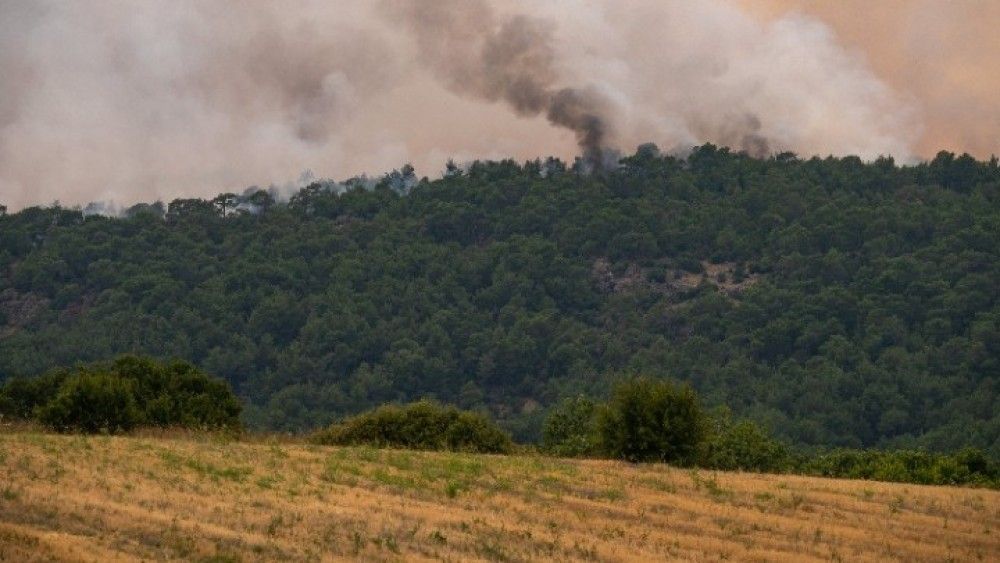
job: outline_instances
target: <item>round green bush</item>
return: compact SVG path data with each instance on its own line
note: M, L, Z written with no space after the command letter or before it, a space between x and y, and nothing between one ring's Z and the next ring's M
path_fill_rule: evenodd
M614 390L610 402L598 412L597 423L598 450L607 457L626 460L631 462L656 461L684 465L696 463L699 449L707 434L707 418L701 407L693 390L686 386L676 386L667 382L645 378L635 378L620 383Z
M314 440L319 443L329 445L369 445L379 447L394 447L410 449L458 451L477 453L509 453L513 446L510 437L485 416L469 411L463 411L451 406L445 406L429 401L421 401L404 405L388 405L345 419L316 434Z

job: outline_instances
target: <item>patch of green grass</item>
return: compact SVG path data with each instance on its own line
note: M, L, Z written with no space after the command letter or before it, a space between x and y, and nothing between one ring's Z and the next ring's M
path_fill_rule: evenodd
M596 498L614 502L623 500L626 498L626 494L624 490L619 488L610 488L597 492Z
M392 451L387 453L384 459L384 462L391 467L401 470L411 470L414 466L413 454L405 451Z
M185 461L185 466L204 476L208 477L216 481L224 479L242 483L253 473L252 468L243 466L220 467L210 463L192 458Z
M407 490L419 489L421 487L415 478L405 475L401 475L387 472L380 468L371 473L371 479L377 483L398 489Z
M183 463L183 458L179 455L172 451L166 450L161 450L158 454L159 456L170 469L179 469Z
M445 485L445 493L448 498L456 498L460 492L466 489L466 485L460 481L450 480Z
M262 476L256 480L256 484L259 488L264 489L272 489L279 480L279 478L275 476Z
M733 497L733 491L726 489L719 485L716 474L714 474L707 478L702 477L697 470L691 470L689 474L695 487L699 492L703 487L711 498L717 502Z
M327 460L323 472L320 477L323 481L350 486L357 484L358 478L362 476L361 468L350 461L338 456L330 456Z
M640 480L639 483L654 490L673 494L677 492L677 487L672 483L656 477L648 477Z

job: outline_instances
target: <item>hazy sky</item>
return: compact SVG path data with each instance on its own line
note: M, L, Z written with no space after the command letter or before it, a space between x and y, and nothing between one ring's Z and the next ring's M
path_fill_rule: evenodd
M801 0L287 0L202 1L198 0L0 0L0 202L14 208L59 200L66 205L113 199L120 204L241 190L250 185L286 184L308 168L321 177L344 178L365 172L377 175L412 161L420 175L437 176L447 159L573 157L588 143L630 151L647 140L673 151L709 141L758 152L793 150L802 154L892 155L906 162L931 156L940 148L986 157L1000 151L1000 2L989 0L840 0L836 2Z

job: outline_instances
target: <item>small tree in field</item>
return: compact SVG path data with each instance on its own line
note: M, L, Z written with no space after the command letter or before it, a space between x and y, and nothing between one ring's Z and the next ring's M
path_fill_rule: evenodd
M545 450L555 455L572 457L593 455L595 451L595 443L594 420L597 407L592 400L582 395L565 399L553 407L544 423L542 431L542 445Z
M621 383L615 388L609 403L598 412L597 421L598 446L601 453L609 457L633 462L648 461L657 461L683 465L694 464L707 433L707 418L699 403L693 390L687 386L677 386L668 382L644 378L635 378Z

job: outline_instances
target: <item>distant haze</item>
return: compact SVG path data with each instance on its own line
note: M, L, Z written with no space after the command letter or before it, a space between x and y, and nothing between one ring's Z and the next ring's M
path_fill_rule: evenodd
M197 0L0 0L0 202L14 208L57 201L69 205L104 199L125 203L241 190L250 185L284 184L309 169L317 176L343 178L363 173L379 174L412 161L420 175L437 176L448 159L594 156L609 148L630 151L647 140L674 151L709 141L762 155L789 149L804 155L855 154L867 159L888 153L905 162L929 157L940 148L986 157L1000 150L1000 66L1000 3L981 1L812 2L808 0L550 0L288 0L201 1Z

